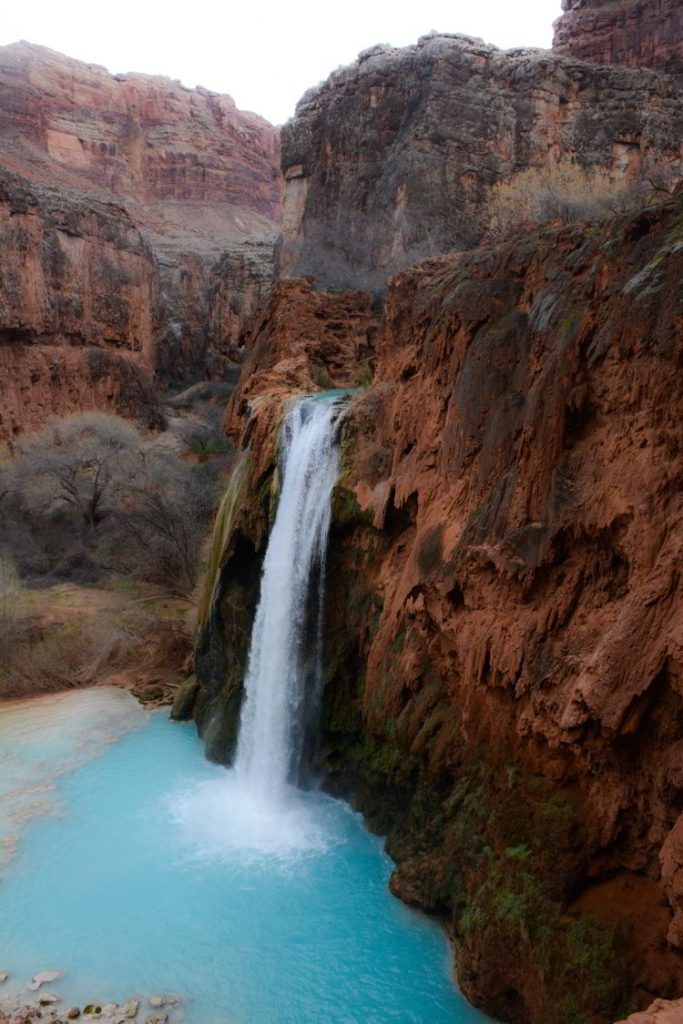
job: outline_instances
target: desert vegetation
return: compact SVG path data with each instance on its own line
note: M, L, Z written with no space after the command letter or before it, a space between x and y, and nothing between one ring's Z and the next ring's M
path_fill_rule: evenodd
M658 170L645 171L633 177L616 176L602 166L584 166L573 160L565 160L546 167L530 167L493 186L490 192L488 206L490 235L495 238L505 236L521 228L553 222L569 223L602 221L611 216L636 211L649 203L671 196L677 182L672 173Z
M89 412L51 421L41 432L19 438L0 470L0 697L90 683L133 664L154 670L173 661L179 666L190 647L189 622L202 552L222 486L220 468L213 460L194 456L187 440L170 434L146 435L121 417ZM193 426L192 441L200 428Z

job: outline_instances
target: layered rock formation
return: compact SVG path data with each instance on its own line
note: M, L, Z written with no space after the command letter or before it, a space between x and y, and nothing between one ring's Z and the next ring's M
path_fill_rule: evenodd
M501 1020L538 1024L608 1021L650 1003L653 996L678 997L683 981L681 794L683 691L683 613L678 576L681 552L681 415L683 194L673 203L590 233L579 227L544 231L505 246L431 260L392 281L382 335L366 320L365 343L374 340L375 381L352 404L346 424L328 559L326 644L328 671L323 710L323 762L332 788L353 798L388 840L398 865L391 884L396 894L445 918L455 941L459 982L472 1000ZM295 304L272 309L258 331L257 351L232 406L230 426L250 459L251 473L227 543L213 621L200 646L196 714L209 738L213 757L228 758L238 710L250 620L273 498L274 450L283 398L309 388L317 365L333 384L347 383L359 337L357 312L371 307L346 295L343 307L355 310L344 344L342 301L293 284ZM335 344L320 337L292 358L284 336L306 336L308 323L324 320L326 301Z
M103 69L66 58L43 48L21 43L0 49L0 170L2 174L3 270L0 288L0 337L14 346L11 358L19 375L11 384L15 398L1 425L4 436L80 399L71 387L62 392L59 373L32 393L33 366L54 356L44 350L67 345L73 350L62 361L82 366L83 400L87 400L90 348L107 352L108 392L114 406L130 413L130 407L115 396L141 371L147 385L186 381L221 372L234 356L239 332L270 286L273 248L280 217L279 139L277 131L257 116L238 111L231 99L165 79L136 75L112 76ZM103 396L95 388L88 404L100 404ZM40 345L42 357L27 347Z
M0 410L0 439L9 439L21 430L40 427L51 414L91 408L114 408L154 426L160 415L152 389L155 366L155 348L160 316L158 278L152 251L122 206L74 190L38 185L0 170L0 237L3 243L0 264L0 381L3 389Z
M562 6L565 13L556 23L553 47L556 52L576 57L597 64L615 64L638 68L647 67L683 78L683 13L677 0L564 0Z
M302 98L293 121L283 128L283 167L286 180L283 239L279 260L284 275L312 275L322 287L352 287L381 290L388 275L425 256L471 247L482 239L487 220L485 206L490 185L524 167L545 166L568 156L609 168L615 173L636 176L652 166L681 173L681 138L683 134L683 96L675 81L652 72L593 66L540 51L503 52L466 37L428 36L404 50L377 47L362 54L354 65L332 73L328 81Z

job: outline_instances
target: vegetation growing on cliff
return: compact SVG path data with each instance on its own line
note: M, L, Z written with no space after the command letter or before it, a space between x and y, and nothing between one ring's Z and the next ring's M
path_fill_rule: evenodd
M526 168L505 181L498 182L490 190L488 207L489 230L493 237L507 236L520 228L553 222L569 223L602 221L612 216L639 210L647 203L662 197L667 198L672 194L676 181L670 172L644 172L636 176L616 176L607 168L600 166L583 166L574 159L561 161L553 165Z

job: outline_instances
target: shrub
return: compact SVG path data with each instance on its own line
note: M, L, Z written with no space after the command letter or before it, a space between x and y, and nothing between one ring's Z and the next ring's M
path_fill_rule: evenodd
M186 462L166 453L148 453L138 473L125 489L124 498L113 513L114 556L117 565L132 575L158 584L175 593L186 594L191 592L196 582L201 546L207 534L216 504L218 486L209 469Z
M665 175L657 174L642 175L635 179L615 176L606 168L598 166L583 167L574 160L564 160L550 167L525 169L506 181L498 182L490 191L488 208L490 233L495 237L505 235L522 227L559 221L563 223L600 221L613 215L637 210L659 193L669 194L671 183Z
M23 437L16 445L13 459L0 471L0 550L13 551L21 575L92 583L111 570L165 587L175 593L187 595L195 585L201 545L208 531L219 487L213 468L184 460L172 447L145 439L133 426L117 416L89 412L53 421L39 433Z
M21 614L19 608L19 598L21 586L18 574L12 560L6 555L0 554L0 662L4 664L9 657L12 647L21 631Z
M323 390L330 390L333 385L330 377L325 368L318 366L314 366L312 370L312 377L316 385Z

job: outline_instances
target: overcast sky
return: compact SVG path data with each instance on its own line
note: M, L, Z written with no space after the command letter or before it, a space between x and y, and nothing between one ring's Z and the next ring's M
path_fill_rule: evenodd
M560 0L338 0L331 4L315 0L224 0L223 4L207 0L118 0L105 4L87 0L0 0L0 44L26 39L88 62L102 64L114 73L134 71L168 75L190 86L199 85L232 95L240 108L260 113L276 124L287 120L304 91L325 78L335 67L352 62L360 51L380 41L402 46L433 30L477 35L502 48L551 45L552 21L560 14Z

